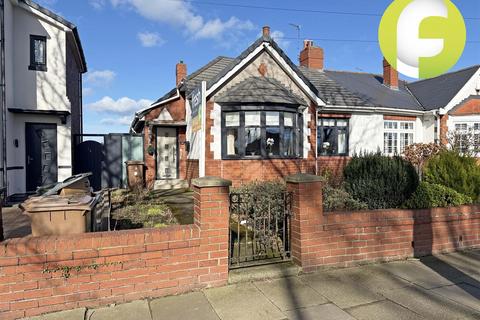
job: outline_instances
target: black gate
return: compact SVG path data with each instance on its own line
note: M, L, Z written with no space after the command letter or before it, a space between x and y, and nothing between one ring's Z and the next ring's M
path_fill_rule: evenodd
M229 265L230 269L242 267L260 265L270 263L282 262L290 260L291 214L292 197L291 193L283 192L280 197L266 201L263 198L262 201L258 200L255 194L245 193L230 193L230 222L229 253Z

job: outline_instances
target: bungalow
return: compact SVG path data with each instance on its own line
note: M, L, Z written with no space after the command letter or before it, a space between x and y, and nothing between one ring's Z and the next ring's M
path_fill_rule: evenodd
M137 112L131 126L131 133L143 134L145 141L146 177L149 184L158 187L163 185L184 184L192 178L200 176L219 176L233 180L235 186L253 179L265 180L278 178L298 172L317 174L327 168L339 172L353 154L364 151L381 151L387 154L400 154L408 144L419 142L445 141L447 131L459 125L471 127L480 132L480 65L429 79L411 83L399 80L398 74L387 62L383 62L383 75L364 73L324 70L324 49L314 46L313 41L305 40L298 67L294 64L271 37L269 27L264 27L262 36L236 58L218 57L188 76L186 65L181 61L176 68L176 87L147 108Z
M63 180L72 175L72 155L73 135L82 133L82 75L87 69L80 39L76 26L56 14L29 0L6 0L1 2L2 27L0 58L0 80L1 84L0 97L0 119L2 123L0 135L0 169L1 179L0 186L8 187L8 196L33 192L39 186Z

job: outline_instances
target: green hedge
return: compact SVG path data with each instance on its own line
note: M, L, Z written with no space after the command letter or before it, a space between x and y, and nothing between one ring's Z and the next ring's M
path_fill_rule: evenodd
M359 156L355 156L344 169L345 185L346 191L355 199L368 205L369 209L397 208L407 200L417 188L419 181L415 168L408 162L399 156L391 157L385 156L377 153L375 154L366 154Z
M480 193L480 166L477 165L477 161L474 157L463 156L453 151L444 151L429 160L424 168L424 180L430 183L443 185L452 189L459 193L467 195L476 201L479 197Z
M463 205L472 203L472 200L469 196L461 194L454 190L445 186L437 184L434 184L423 181L409 200L404 205L405 208L414 209L422 209L440 207L446 207Z
M346 191L342 188L336 188L326 184L323 188L323 207L325 211L341 211L360 210L364 210L368 209L368 205L362 202L355 199Z

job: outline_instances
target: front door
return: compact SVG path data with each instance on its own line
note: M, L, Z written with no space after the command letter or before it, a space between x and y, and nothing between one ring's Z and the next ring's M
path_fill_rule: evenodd
M157 179L163 180L170 179L178 179L178 173L177 132L176 128L162 127L158 127L157 130Z
M25 142L26 148L26 191L28 192L35 191L37 187L58 182L57 181L57 173L58 169L57 164L57 129L55 124L48 124L26 123L26 129Z

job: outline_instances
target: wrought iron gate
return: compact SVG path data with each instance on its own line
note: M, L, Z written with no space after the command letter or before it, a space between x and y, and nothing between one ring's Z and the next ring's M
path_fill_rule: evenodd
M291 212L292 194L284 191L281 196L273 199L258 201L256 194L244 193L230 193L230 226L229 249L229 263L230 269L242 267L287 261L290 260Z

